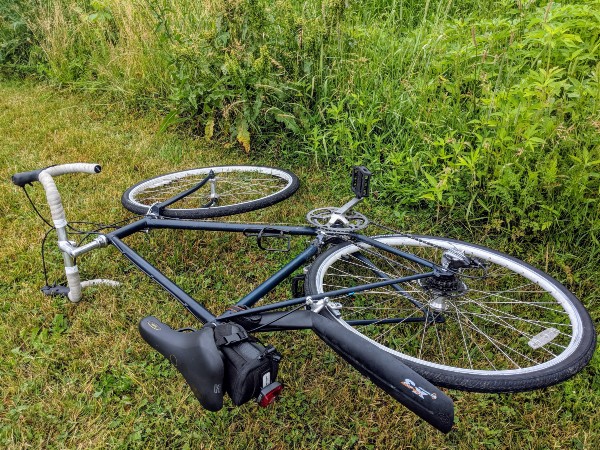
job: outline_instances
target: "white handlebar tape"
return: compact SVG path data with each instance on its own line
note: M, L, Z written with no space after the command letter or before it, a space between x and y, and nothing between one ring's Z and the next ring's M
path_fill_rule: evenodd
M60 240L62 232L66 240L66 230L67 222L61 198L55 183L53 177L71 173L87 173L92 174L100 172L101 168L99 165L86 163L73 163L68 164L53 166L41 171L38 176L39 182L43 185L54 225L58 231ZM71 265L72 261L71 257L65 254L65 271L69 290L68 297L71 302L77 302L81 299L82 287L79 272L76 265Z
M67 282L69 289L68 297L71 302L77 302L81 299L81 295L82 289L78 268L76 265L72 267L65 267L65 271L67 279Z
M108 279L94 279L90 280L82 281L81 284L82 289L84 289L91 286L101 285L105 285L113 287L118 287L122 284L120 282Z
M96 164L81 163L68 164L53 166L44 170L39 174L38 179L44 188L54 224L56 228L64 228L67 224L65 214L60 195L54 182L53 177L71 173L88 173L92 174L100 172L100 166Z
M44 188L54 224L56 228L64 228L67 224L65 214L60 195L52 176L45 171L42 171L37 178Z
M101 172L101 166L97 164L83 163L68 163L70 164L65 164L53 166L47 168L43 171L54 177L70 173L87 173L92 174Z

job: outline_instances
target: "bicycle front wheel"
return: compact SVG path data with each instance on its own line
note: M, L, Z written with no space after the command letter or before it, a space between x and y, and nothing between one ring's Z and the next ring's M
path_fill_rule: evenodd
M343 304L339 313L326 312L351 330L397 357L435 384L456 389L484 392L511 392L535 389L555 384L572 376L588 363L594 351L596 338L592 320L578 299L552 277L517 259L488 248L455 240L423 236L390 235L375 238L380 242L439 264L446 251L460 252L477 262L470 267L456 270L453 283L436 283L432 277L357 293L331 300ZM422 273L429 270L394 254L363 244L343 243L329 249L318 257L307 272L306 290L309 295Z
M218 166L212 167L191 169L158 176L141 182L126 190L122 197L122 205L131 212L142 215L146 214L152 205L165 201L197 185L209 175L211 170L216 177L194 193L185 197L162 211L163 216L172 218L191 219L199 219L232 215L251 211L267 207L286 199L292 195L299 187L298 178L293 173L282 169L259 166Z

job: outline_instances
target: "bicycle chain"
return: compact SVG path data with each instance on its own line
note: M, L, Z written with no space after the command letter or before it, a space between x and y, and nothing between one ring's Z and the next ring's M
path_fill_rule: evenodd
M452 252L456 252L462 254L460 251L455 248L450 249L427 241L419 238L411 234L402 232L382 224L375 222L371 221L368 223L392 233L393 234L402 237L406 237L413 240L424 244L424 246L432 248L436 248L445 252L449 251ZM342 233L339 234L328 230L325 233L326 235L339 238L344 240L348 242L353 242L353 239L349 235Z
M432 243L419 238L411 234L402 232L382 224L371 221L371 224L375 226L399 236L403 237L407 237L421 243L427 245L425 246L437 248L443 250L449 250L446 248Z
M370 223L389 232L391 232L402 237L407 237L416 241L422 243L426 246L439 249L445 251L454 252L460 255L464 255L464 253L452 246L454 248L448 248L426 241L415 236L410 234L399 231L385 225L370 221ZM466 278L482 278L480 277L475 277L466 275L463 273L459 276ZM454 271L455 274L459 274L460 272ZM486 275L487 273L487 269L485 269Z

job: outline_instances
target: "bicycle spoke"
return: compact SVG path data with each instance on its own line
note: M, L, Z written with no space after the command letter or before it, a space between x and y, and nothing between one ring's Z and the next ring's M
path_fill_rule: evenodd
M563 327L571 327L571 325L569 324L560 323L543 321L538 321L530 319L527 319L520 317L512 315L506 316L495 316L504 319L509 319L516 320L533 325L539 326L540 328L545 329L549 326L556 327L556 326ZM565 333L558 330L561 335L568 337L570 337L570 334ZM463 311L463 314L477 314L475 313L470 313L466 311Z
M220 200L219 206L226 204L234 204L270 195L282 189L286 185L286 181L279 178L253 177L241 172L232 171L223 173L215 177L215 183L217 194ZM196 185L206 177L205 173L192 176L168 178L161 182L157 182L154 186L148 187L133 197L138 201L144 203L158 203L167 199ZM176 207L182 207L186 205L194 205L194 207L200 207L212 197L210 188L205 187L199 191L189 195L178 202Z
M504 296L496 294L497 293L487 293L489 294L485 296L477 299L473 299L474 301L477 300L477 301L484 298L492 297L496 297L507 300L515 300L508 297ZM537 306L537 308L542 309L556 313L561 314L567 314L564 310L560 310L543 306ZM522 302L520 303L524 305L529 304L528 302ZM482 292L480 291L472 291L475 292Z
M490 316L483 315L479 314L474 314L474 316L478 317L483 320L493 323L501 323L509 329L513 330L518 334L529 339L533 338L534 335L529 334L522 331L501 320L497 322L490 319ZM549 350L545 345L539 348L546 352L552 356L552 357L556 357L557 355ZM554 342L549 342L554 346L563 350L567 347L563 346ZM491 317L496 317L495 315Z
M459 319L457 315L457 321L461 333L461 337L464 345L465 350L465 354L466 354L469 362L469 366L472 370L473 368L473 364L468 346L467 345L466 339L462 325L461 321ZM456 308L455 306L455 310L457 310ZM457 313L458 315L458 310Z
M445 363L445 352L442 346L441 340L440 338L439 327L438 327L434 325L433 327L435 331L436 335L436 336L440 350L439 354L441 357L441 361L444 365Z
M464 337L464 331L462 326L462 322L460 319L461 312L456 308L455 309L457 319L457 323L459 324L464 341L465 347L465 351L467 355L471 369L474 369L473 363L471 357L470 351L465 338ZM483 351L476 340L470 339L471 341L479 351L479 352L487 361L493 369L493 370L497 370L496 367L487 355L485 351Z
M423 332L421 338L421 344L419 348L419 350L418 357L421 358L422 356L423 346L426 333L428 324L428 321L425 321L423 325ZM429 310L427 310L426 312L427 316L429 314Z
M529 279L516 271L486 259L486 253L475 255L483 264L462 269L455 275L459 288L438 284L433 278L431 282L414 281L363 292L346 299L340 311L345 321L373 320L373 323L357 325L365 336L393 350L419 360L427 360L443 366L453 364L474 371L519 370L557 358L568 349L573 332L569 311L533 278ZM320 284L322 291L342 289L393 277L400 277L422 272L422 267L395 254L363 244L339 245L346 250L330 262ZM446 249L458 247L451 245L440 248L415 238L389 237L407 244L397 249L439 264ZM550 328L553 334L537 348L530 342ZM410 296L418 300L423 307L413 307L407 300ZM418 317L423 314L424 320L407 322L406 318Z

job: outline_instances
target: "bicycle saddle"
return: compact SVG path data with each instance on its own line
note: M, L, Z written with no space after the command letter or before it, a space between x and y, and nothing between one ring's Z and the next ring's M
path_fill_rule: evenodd
M183 376L202 406L211 411L219 411L223 405L223 392L224 366L222 353L218 349L215 343L213 328L207 327L192 331L176 331L153 316L149 316L141 320L139 324L139 331L143 339L172 363Z

